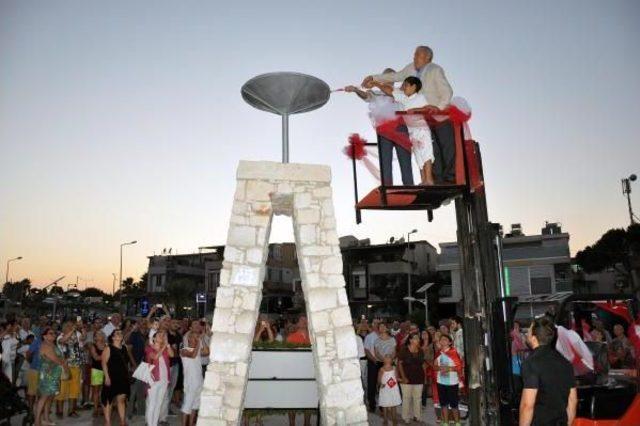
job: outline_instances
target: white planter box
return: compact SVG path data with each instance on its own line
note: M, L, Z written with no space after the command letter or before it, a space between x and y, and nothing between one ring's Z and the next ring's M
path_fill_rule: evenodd
M253 350L249 373L249 378L245 400L245 409L317 409L319 404L318 391L315 376L314 361L311 349L287 349L283 350Z

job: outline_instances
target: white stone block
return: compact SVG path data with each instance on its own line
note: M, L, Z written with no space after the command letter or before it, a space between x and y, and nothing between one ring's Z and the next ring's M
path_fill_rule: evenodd
M268 182L257 180L248 180L246 186L246 199L250 201L269 201L271 194L274 190L274 185Z
M245 259L245 250L239 249L233 246L226 246L224 252L224 260L234 263L243 263Z
M323 274L322 277L326 287L339 288L343 288L345 287L345 283L344 276L341 274Z
M252 292L246 292L242 297L243 300L242 309L251 311L255 311L258 309L260 301L259 294L258 292Z
M311 245L309 246L304 246L302 249L302 256L328 256L332 254L331 247L322 245Z
M246 255L247 263L262 266L264 257L263 254L263 250L262 250L258 248L255 248L247 250ZM226 249L225 251L225 257L226 255Z
M250 209L250 207L248 203L236 200L233 204L232 209L232 215L245 216L249 213Z
M357 347L356 340L354 328L350 327L345 327L335 330L334 335L338 358L340 359L357 358Z
M244 311L235 317L235 331L238 333L249 334L253 334L253 332L255 327L257 311Z
M294 201L293 205L294 209L301 209L310 207L312 203L312 195L307 192L301 192L299 193L295 193L294 196Z
M327 407L329 410L337 408L347 408L357 403L358 399L362 400L363 396L361 381L359 380L348 380L350 381L345 381L328 385L325 394L325 399Z
M319 230L317 226L308 224L298 226L299 231L298 232L299 239L298 243L302 245L313 245L317 243L318 239L318 234Z
M300 209L295 209L295 217L296 223L300 225L305 224L318 224L320 221L320 212L318 209L308 208L304 208Z
M212 330L218 332L227 333L233 331L232 322L232 310L227 308L216 307L213 318L212 323Z
M314 312L335 308L337 305L337 293L335 289L318 288L314 289L309 289L308 293L305 300L309 311Z
M343 266L341 257L335 256L329 256L322 261L322 266L321 270L323 274L341 274L343 270Z
M250 247L254 247L256 244L256 228L250 226L236 225L232 224L229 229L228 237L227 242L227 246Z
M235 265L232 269L230 284L235 285L247 287L258 287L260 284L260 268L241 265Z
M233 302L235 295L235 289L231 287L221 286L217 289L216 297L216 301L215 306L216 310L222 308L222 309L226 308L230 308L233 306Z
M351 314L350 310L348 306L343 306L332 310L331 313L331 321L334 328L352 325L352 321Z
M237 179L251 179L270 180L292 182L331 182L331 171L328 166L320 165L290 163L282 164L284 163L261 161L240 161L237 171Z
M330 198L332 195L332 191L330 186L322 186L312 191L313 197L318 198Z
M247 339L247 335L227 333L216 333L214 332L211 338L211 345L212 351L210 356L211 362L228 362L232 363L239 362L243 362L248 358L251 348L251 339L253 336Z
M206 390L214 391L213 395L215 395L215 392L220 389L221 383L221 379L219 373L215 372L216 371L207 370L204 380L203 385L203 390L202 395L205 395ZM221 405L221 398L220 403Z
M242 405L243 392L243 388L239 387L233 387L231 388L227 388L225 393L224 402L227 407L238 408ZM230 420L229 418L226 419Z
M218 413L214 413L215 410L220 410L223 406L222 400L222 396L218 395L207 395L201 394L201 401L199 413L202 416L207 417Z
M347 410L345 410L346 418L346 424L351 425L362 423L366 425L368 421L368 415L365 405L359 404L351 407Z
M346 291L343 287L342 289L338 289L338 302L339 306L347 306L349 305L347 296Z
M341 377L343 380L356 379L361 377L361 372L360 367L359 360L353 359L342 361Z
M311 322L310 326L312 327L312 331L317 333L318 332L323 332L329 330L330 326L329 319L329 313L322 311L320 312L316 312L312 314L310 318Z

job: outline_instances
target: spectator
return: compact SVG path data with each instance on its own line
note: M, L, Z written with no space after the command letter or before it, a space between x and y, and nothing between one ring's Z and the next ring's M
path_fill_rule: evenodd
M442 335L440 339L440 352L435 361L434 369L437 371L437 382L438 396L441 409L443 422L447 424L451 418L456 426L460 426L460 419L458 407L459 399L459 388L461 384L462 372L463 367L462 362L456 350L452 347L453 341L449 335Z
M129 336L128 342L131 354L134 362L133 367L134 370L140 363L144 361L145 353L145 349L148 333L148 323L145 319L133 325L131 334ZM127 407L127 414L129 419L134 415L144 415L144 401L145 383L134 378L131 389L130 396Z
M182 426L195 426L198 408L199 410L200 393L202 389L203 378L200 359L203 341L200 335L196 330L192 330L184 336L186 343L180 353L184 370L184 396L181 410L183 414L182 421Z
M18 342L17 335L18 326L14 318L5 324L4 329L4 335L1 342L2 350L2 371L12 384L15 384L14 367L17 355Z
M201 354L201 363L203 374L204 375L207 367L209 363L210 347L210 341L212 333L210 325L204 318L200 320L200 333L202 337L203 342Z
M379 326L379 338L375 341L374 347L377 359L383 360L385 356L389 356L394 360L396 356L396 341L390 334L386 323L382 322Z
M67 399L69 400L69 417L79 417L77 410L77 405L81 390L81 366L83 362L81 350L84 336L76 330L76 325L72 322L67 322L63 324L62 332L56 341L57 345L64 357L66 362L69 367L69 375L67 379L61 381L60 391L56 398L56 414L58 418L62 418L64 414L64 404Z
M275 341L274 331L272 326L266 318L261 314L259 320L256 325L256 329L254 335L254 342L266 342L270 343Z
M60 391L60 382L63 371L68 375L69 371L61 352L55 344L56 335L52 328L45 327L42 336L42 343L39 350L40 356L40 372L38 388L39 399L36 405L35 413L36 417L35 422L36 425L55 425L50 419L50 408L53 397Z
M603 335L607 344L611 344L612 340L612 338L611 333L607 330L606 329L602 320L598 319L593 319L593 324L594 330L599 330Z
M379 337L378 330L379 332L379 321L375 318L372 322L371 331L366 337L364 341L365 354L367 358L367 393L368 407L371 412L375 412L377 407L376 402L376 397L378 386L378 374L379 366L377 357L375 351L375 344Z
M111 343L106 347L102 353L101 360L102 368L104 375L104 383L101 394L101 399L106 426L111 424L112 405L117 403L117 409L120 422L120 426L124 426L126 422L125 417L126 405L126 401L130 393L130 377L128 368L129 360L129 354L126 345L124 345L124 338L123 331L118 329L114 329L110 339Z
M612 340L609 350L609 358L611 369L631 369L635 368L635 362L633 348L630 341L625 335L624 327L620 324L616 324L613 329L614 335L615 336Z
M25 385L27 378L28 372L30 369L29 363L26 357L28 351L30 346L34 339L34 335L30 333L23 339L21 339L19 346L17 350L17 357L23 360L15 367L19 368L16 382L16 386L20 387Z
M361 374L361 380L365 394L366 396L366 374L367 358L365 352L364 345L364 341L362 336L356 332L356 342L359 361Z
M412 420L417 422L421 421L422 416L421 409L421 403L423 387L425 382L425 355L423 351L423 344L422 339L419 333L414 332L408 335L404 346L399 353L398 362L398 369L400 380L400 385L402 392L402 418L405 423L409 423Z
M120 314L116 313L112 314L109 320L105 326L103 327L102 331L105 336L107 340L111 335L115 329L119 329L120 327L121 319Z
M34 407L36 399L38 387L40 366L40 348L42 340L41 335L38 335L29 346L29 347L26 353L26 358L29 364L29 369L27 373L27 399L30 407Z
M522 335L520 323L518 321L514 321L513 327L510 333L511 345L512 367L512 371L514 375L521 376L521 365L524 358L524 353L527 349L527 346L523 335Z
M576 414L577 396L573 368L570 362L552 346L556 336L556 328L552 321L545 317L534 319L529 329L527 337L529 344L533 350L532 354L527 357L522 366L523 390L520 403L519 420L521 426L572 424Z
M93 335L94 341L90 348L90 353L92 362L91 377L90 376L91 383L93 406L93 417L100 417L100 399L102 387L104 384L104 374L102 364L102 355L106 347L106 339L104 334L102 331L98 331Z
M145 356L146 362L153 365L152 374L154 381L148 389L146 411L145 415L147 426L157 426L159 420L161 408L169 385L170 356L173 356L173 352L168 342L166 331L159 329L153 336L153 340L152 344L148 345L145 350Z
M457 316L450 319L450 326L452 333L453 341L453 345L456 350L461 358L464 359L465 356L464 351L464 341L462 323L462 319Z
M423 390L422 395L422 406L426 407L429 394L434 395L431 388L432 378L432 370L434 358L434 349L429 332L426 330L421 332L422 343L423 341L422 350L424 355L425 363L425 378Z
M163 423L167 422L168 414L174 415L170 407L176 387L180 370L180 356L179 349L182 342L182 336L178 331L180 324L178 320L165 316L161 322L161 327L167 329L167 339L172 351L172 355L170 357L170 383L163 402L160 415L160 422Z
M396 407L401 405L402 402L398 385L398 380L396 370L393 364L393 357L388 354L383 357L383 364L378 373L379 398L378 402L383 411L384 421L383 425L388 425L389 420L391 420L393 426L397 426L397 418ZM385 330L387 334L389 333Z

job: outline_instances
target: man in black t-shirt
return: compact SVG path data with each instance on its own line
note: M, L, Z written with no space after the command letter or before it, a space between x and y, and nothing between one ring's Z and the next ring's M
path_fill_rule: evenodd
M527 338L528 342L534 351L524 362L522 366L522 376L524 384L520 405L519 426L561 426L571 425L575 417L577 401L576 385L572 365L557 351L551 346L556 334L555 326L550 319L543 317L533 321L528 331Z

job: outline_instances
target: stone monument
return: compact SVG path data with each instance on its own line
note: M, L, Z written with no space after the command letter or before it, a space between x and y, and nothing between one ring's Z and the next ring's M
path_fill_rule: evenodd
M243 97L254 106L283 116L283 163L241 161L238 167L236 189L212 325L211 352L203 386L198 422L199 426L238 425L241 421L255 327L259 311L272 218L274 214L292 216L303 291L305 299L320 402L320 416L322 425L367 425L367 412L364 404L355 334L347 298L332 198L331 173L329 166L288 163L288 115L318 108L328 101L329 89L324 82L313 77L292 73L277 73L258 76L243 86Z

